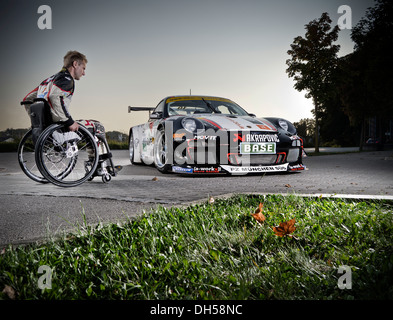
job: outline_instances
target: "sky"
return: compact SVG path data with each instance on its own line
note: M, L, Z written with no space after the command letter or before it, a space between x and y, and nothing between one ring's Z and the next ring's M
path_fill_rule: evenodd
M10 128L29 128L30 121L24 108L18 103L44 79L60 71L65 53L70 50L76 50L86 54L88 61L85 77L78 81L69 111L74 119L93 119L101 121L108 132L115 130L128 133L130 127L146 122L148 118L148 112L128 112L128 106L156 106L165 96L194 94L225 97L235 101L247 111L261 117L281 117L293 122L312 117L313 102L305 97L305 93L294 90L294 80L288 77L286 61L290 57L287 53L295 37L305 35L305 25L327 12L332 20L332 26L336 25L344 13L338 13L339 6L346 5L351 9L352 28L364 16L368 8L376 5L373 0L130 0L71 0L65 1L37 0L0 0L0 39L1 43L0 104L0 131ZM354 44L350 38L351 29L342 29L336 43L341 46L339 57L352 52ZM51 29L40 29L38 23L47 12L37 11L42 4L51 8Z

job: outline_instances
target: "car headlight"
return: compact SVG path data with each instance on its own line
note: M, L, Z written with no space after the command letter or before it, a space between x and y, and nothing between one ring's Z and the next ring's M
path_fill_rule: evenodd
M190 118L184 118L182 121L182 125L184 129L191 133L195 132L197 128L197 124L195 120Z
M282 129L285 129L283 130L288 131L288 123L284 120L279 120L278 123Z

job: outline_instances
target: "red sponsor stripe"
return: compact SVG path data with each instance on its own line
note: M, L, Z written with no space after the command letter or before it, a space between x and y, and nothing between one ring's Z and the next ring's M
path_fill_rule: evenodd
M28 96L34 92L38 91L38 87L35 88L35 89L30 92L24 97L23 101L25 101Z
M277 158L275 163L278 164L278 160L280 160L280 155L284 156L283 157L281 160L281 163L285 162L285 161L287 154L284 152L278 152L277 154Z
M210 120L204 118L201 120L203 120L213 125L219 129L222 129L222 127L216 123Z
M52 103L50 99L50 95L52 88L53 87L51 87L48 92L47 97L48 104L49 104L51 109L54 109Z

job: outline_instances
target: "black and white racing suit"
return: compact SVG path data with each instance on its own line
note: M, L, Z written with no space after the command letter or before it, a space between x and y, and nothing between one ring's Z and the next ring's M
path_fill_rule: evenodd
M73 78L67 70L64 67L60 72L42 81L40 85L26 95L23 101L30 100L32 101L36 98L42 98L46 100L50 107L53 122L59 122L64 123L67 127L73 124L74 122L69 112L69 108L75 87L75 83ZM29 110L30 106L25 104L26 111L30 114Z
M75 88L75 81L67 69L63 68L61 71L50 77L42 81L40 85L26 95L23 101L32 101L37 98L42 98L46 100L50 107L53 122L58 123L63 123L67 128L74 123L74 121L69 112L69 107ZM102 124L95 120L78 120L77 122L83 125L92 131L94 135L98 135L105 140L105 130ZM30 105L25 105L25 108L30 117ZM105 152L99 148L99 153L101 154Z

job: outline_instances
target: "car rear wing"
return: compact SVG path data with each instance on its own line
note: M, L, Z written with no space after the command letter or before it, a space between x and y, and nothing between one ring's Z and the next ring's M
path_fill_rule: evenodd
M134 107L128 106L128 113L131 113L131 111L149 111L149 116L151 112L151 111L155 109L154 107Z

